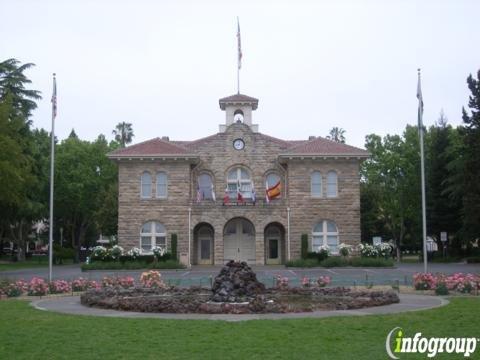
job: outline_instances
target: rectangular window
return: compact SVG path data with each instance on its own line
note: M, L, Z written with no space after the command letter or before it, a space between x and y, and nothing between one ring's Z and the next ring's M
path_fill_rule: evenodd
M142 250L146 251L150 251L152 247L151 244L151 237L149 236L142 236L141 239L141 246Z
M158 173L157 175L156 188L156 194L157 198L166 198L167 196L167 175L164 173Z
M322 195L322 177L320 172L316 171L311 174L311 196L314 197L321 197Z
M337 197L337 174L334 172L329 172L327 175L327 197Z

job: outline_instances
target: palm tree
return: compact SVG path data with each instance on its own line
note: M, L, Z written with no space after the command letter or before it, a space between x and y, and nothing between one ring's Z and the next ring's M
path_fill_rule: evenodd
M134 136L132 125L131 123L122 122L117 124L116 128L112 132L114 136L115 134L115 140L120 143L120 145L122 148L131 143Z
M330 131L328 136L326 138L333 141L341 143L345 143L346 140L344 135L346 131L342 128L337 127L333 127Z

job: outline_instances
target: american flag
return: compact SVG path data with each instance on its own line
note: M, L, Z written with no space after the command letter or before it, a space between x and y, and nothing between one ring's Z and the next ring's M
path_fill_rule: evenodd
M56 118L57 112L57 99L56 80L56 75L54 72L53 77L53 92L51 100L52 106L52 117L55 118Z
M241 48L241 42L240 29L239 20L237 16L237 33L238 51L238 69L241 69L242 51Z
M423 126L423 110L424 106L422 93L421 86L421 80L420 69L418 69L418 75L417 94L417 98L419 102L418 107L418 122L419 132L422 128Z

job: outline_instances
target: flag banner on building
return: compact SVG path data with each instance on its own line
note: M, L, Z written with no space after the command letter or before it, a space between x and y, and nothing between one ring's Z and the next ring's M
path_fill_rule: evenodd
M211 187L211 197L214 203L215 201L216 203L216 197L214 187L212 182Z
M226 204L230 203L230 197L228 188L225 189L225 194L223 199L223 203Z
M56 79L55 75L54 73L53 82L53 92L51 100L52 106L52 116L55 120L57 113L57 96Z
M201 191L199 186L197 186L197 202L200 202L203 198Z
M266 196L267 202L270 202L270 200L274 199L280 196L281 194L281 184L279 180L274 186L268 187L268 183L266 183Z
M239 20L237 16L237 34L238 52L238 69L241 69L241 62L243 54L242 53L241 46L241 42L240 29Z
M418 107L418 122L419 132L423 127L423 107L424 109L423 98L421 88L421 83L420 70L419 68L418 77L417 94L417 98L419 102Z

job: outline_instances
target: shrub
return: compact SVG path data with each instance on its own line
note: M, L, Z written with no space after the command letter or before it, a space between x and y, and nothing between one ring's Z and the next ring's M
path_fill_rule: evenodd
M275 287L277 288L284 289L288 288L289 280L289 278L288 277L284 277L280 275L276 275L275 280Z
M28 295L35 296L43 296L49 293L49 285L44 279L36 277L33 277L29 283L28 284Z
M28 291L28 283L22 280L18 280L18 281L11 283L7 281L3 281L0 285L0 295L4 295L8 297L18 297Z
M150 271L142 273L140 277L140 281L143 286L149 288L166 288L165 284L162 279L161 276L160 272L151 270Z
M321 265L320 264L316 259L298 259L294 260L291 260L286 262L286 267L290 267L307 268L317 267Z
M134 260L141 255L141 249L134 247L135 248L132 248L125 254Z
M72 291L71 286L67 281L63 280L55 280L49 283L49 292L52 294L57 294L68 293Z
M346 259L342 257L336 256L332 257L330 257L320 262L320 266L327 267L327 268L332 267L342 267L347 266L349 265L349 261Z
M331 282L331 278L328 276L320 276L317 280L317 285L320 287L324 287L328 286Z
M393 267L394 263L392 259L376 258L370 258L354 257L349 259L349 265L353 267Z
M123 254L124 252L123 248L117 245L114 245L111 249L107 250L107 254L115 261L119 259Z
M171 236L171 255L174 260L176 260L178 259L177 246L177 234L175 233L174 232Z
M437 282L437 284L435 290L436 295L448 295L449 293L449 291L447 287L445 282Z
M435 289L436 283L436 278L430 273L417 273L413 275L413 284L415 289L418 290L428 290Z
M470 257L466 259L467 261L467 263L480 263L480 256L478 257Z
M314 252L308 252L307 255L307 259L314 259L319 262L320 262L325 259L328 258L329 254L328 251L322 250L324 251Z
M301 258L303 259L307 259L308 257L308 234L302 234L301 237Z
M54 245L53 248L53 263L56 264L63 264L64 259L65 260L69 260L74 259L75 255L75 250L72 248L68 248L62 247L59 245Z
M155 246L152 250L155 260L158 261L163 258L166 253L166 251L164 247Z
M344 256L342 257L346 257L350 254L352 246L347 244L342 243L338 245L340 255Z
M71 284L72 291L85 291L89 289L97 289L101 287L99 283L93 280L88 280L81 277L80 278L73 280Z
M114 261L106 262L92 262L81 266L82 271L95 270L127 270L150 269L182 269L186 267L184 265L175 260L169 260L154 262L152 257L152 261L148 262L142 261L128 261L112 262Z

